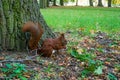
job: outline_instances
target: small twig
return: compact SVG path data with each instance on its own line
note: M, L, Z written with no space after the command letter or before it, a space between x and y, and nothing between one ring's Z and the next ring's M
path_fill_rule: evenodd
M0 77L0 80L4 80L9 79L8 77Z
M31 61L36 61L33 59L21 59L19 60L4 60L0 61L0 63L9 62L18 62Z
M27 48L28 53L30 54L35 53L36 56L37 54L37 50L39 49L35 49L31 50Z
M31 56L27 58L30 59L31 59L36 57L40 55L34 55L36 56Z
M120 59L120 57L116 56L115 59L116 57L119 61Z
M106 66L110 67L111 68L115 68L111 65L103 64Z

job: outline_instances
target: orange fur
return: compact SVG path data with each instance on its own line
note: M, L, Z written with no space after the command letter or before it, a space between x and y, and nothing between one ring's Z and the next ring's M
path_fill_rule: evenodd
M38 48L38 43L43 33L43 30L41 24L37 23L34 23L30 21L28 22L26 22L23 26L22 31L25 32L30 32L31 34L31 35L28 45L30 50L33 50Z
M53 39L47 38L49 39L44 40L41 48L38 49L38 54L42 55L46 57L50 57L52 55L52 51L55 50L66 49L66 46L67 42L64 36L64 34L61 34L60 37Z

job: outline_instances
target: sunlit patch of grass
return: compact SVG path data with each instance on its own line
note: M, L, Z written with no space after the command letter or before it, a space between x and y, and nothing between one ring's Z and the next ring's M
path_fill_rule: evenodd
M88 32L90 30L101 30L107 32L113 33L114 32L119 32L120 28L120 8L102 8L98 7L100 8L95 7L97 8L89 7L57 7L53 8L41 9L42 14L44 17L48 25L55 31L59 31L61 32L69 30L74 30L74 31L78 28L85 28L86 32Z

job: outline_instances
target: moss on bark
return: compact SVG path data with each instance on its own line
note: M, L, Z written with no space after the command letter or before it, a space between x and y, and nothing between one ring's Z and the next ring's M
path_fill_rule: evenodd
M15 50L19 51L23 50L22 51L26 49L25 40L26 40L25 37L24 33L21 30L22 27L25 22L29 21L38 22L42 24L44 31L45 31L43 36L42 39L42 40L49 37L55 37L51 30L46 23L43 17L40 12L38 2L37 4L37 0L0 0L0 12L1 10L0 17L0 31L1 29L0 36L1 34L0 39L1 39L0 42L0 47L4 50Z

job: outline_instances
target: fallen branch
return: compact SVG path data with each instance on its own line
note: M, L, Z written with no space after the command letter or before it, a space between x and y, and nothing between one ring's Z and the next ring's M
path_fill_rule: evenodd
M9 80L11 78L7 77L0 77L0 80Z
M31 59L36 57L40 55L36 55L34 56L28 57L27 59L23 59L15 60L4 60L0 61L0 63L9 62L18 62L31 61L37 61L35 59Z
M21 59L19 60L4 60L0 61L0 63L9 62L18 62L31 61L37 61L34 59Z
M26 59L31 59L36 57L40 55L34 55L36 56L31 56Z

